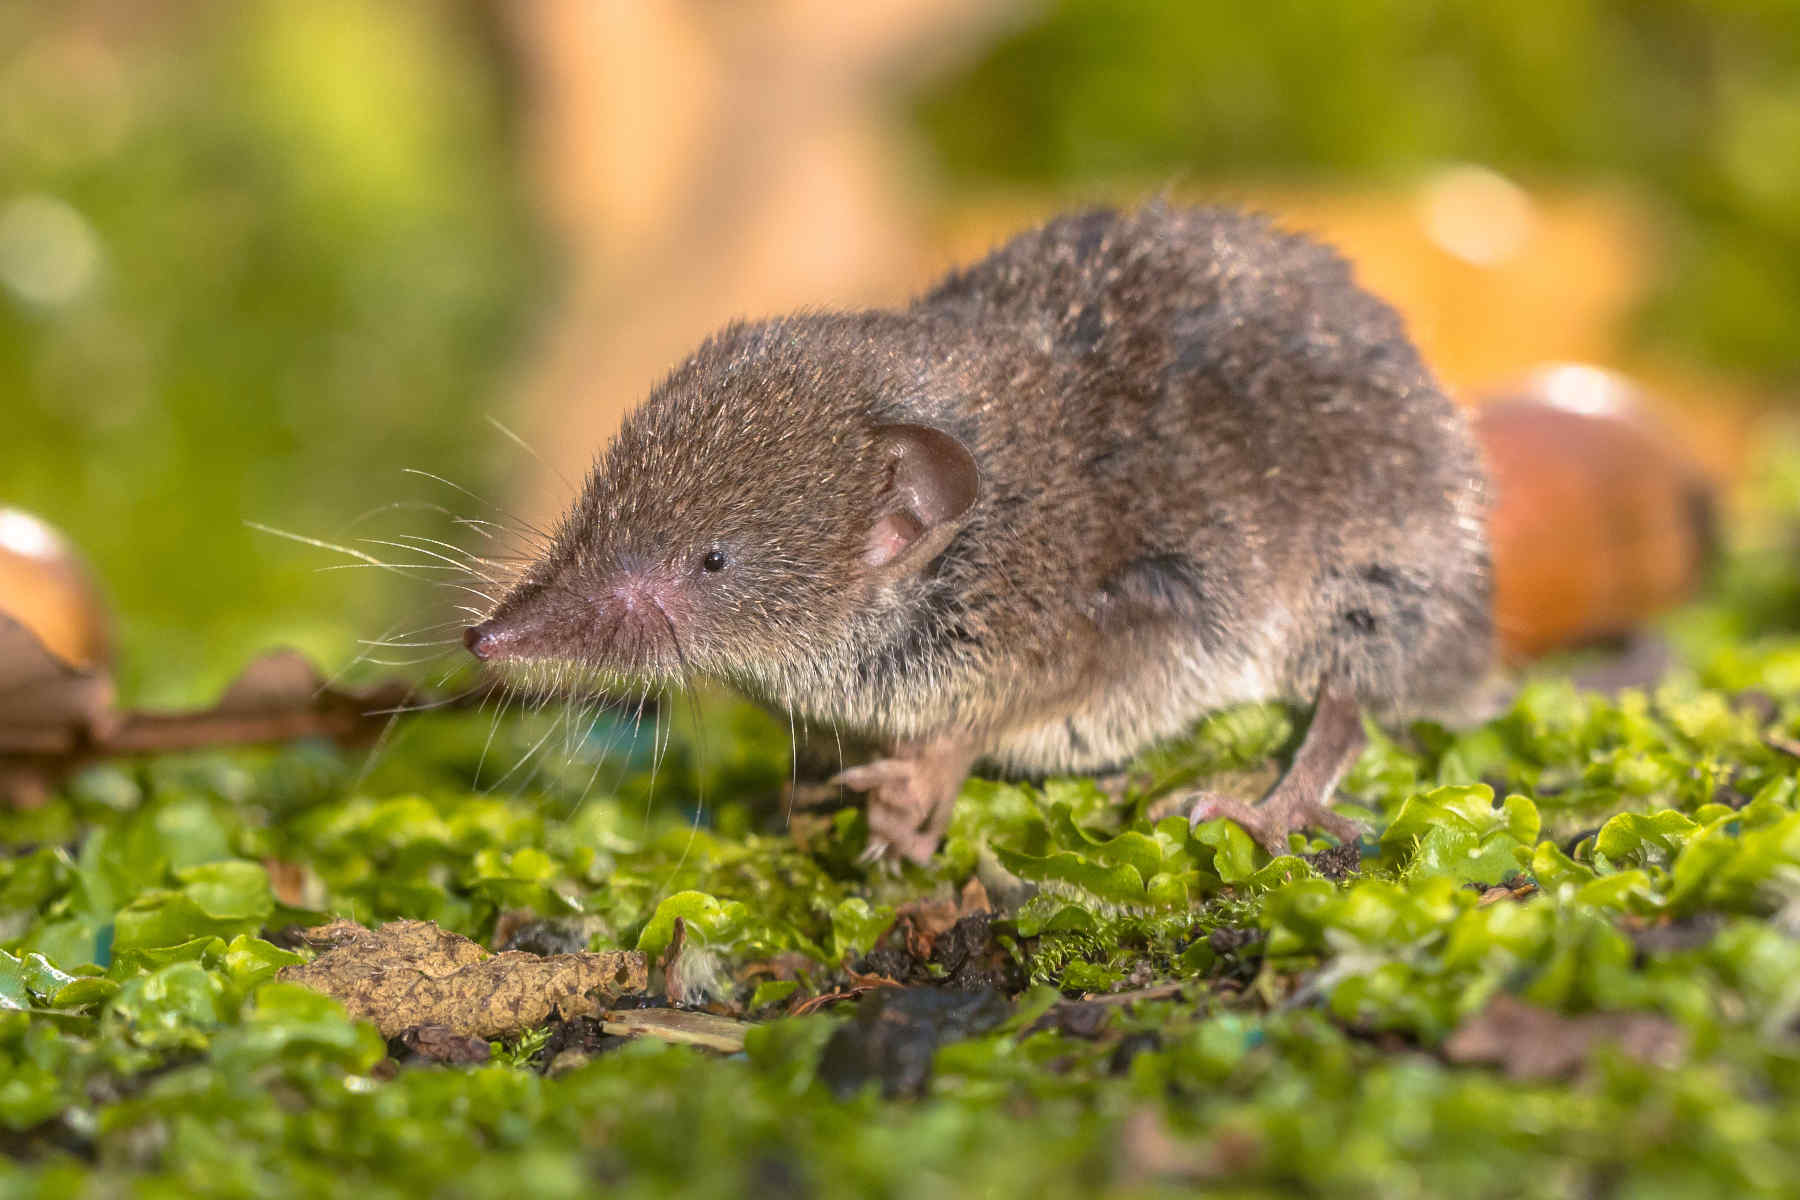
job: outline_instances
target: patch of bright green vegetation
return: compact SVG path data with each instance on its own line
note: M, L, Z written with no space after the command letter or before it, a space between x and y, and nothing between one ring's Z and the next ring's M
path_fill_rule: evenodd
M1334 881L1310 858L1322 839L1272 860L1233 825L1154 815L1159 788L1268 767L1295 738L1292 715L1271 706L1223 713L1145 764L1152 787L1115 802L1091 781L970 782L946 846L932 868L889 871L859 864L867 828L854 810L784 819L786 729L737 706L690 710L706 738L677 727L651 781L650 728L606 730L520 771L512 791L467 787L490 730L476 715L421 718L369 773L321 748L90 771L49 808L0 818L0 1195L77 1196L129 1184L149 1194L799 1194L1153 1195L1209 1183L1245 1195L1743 1195L1780 1192L1800 1170L1800 760L1780 747L1800 733L1800 634L1771 627L1769 597L1792 581L1760 557L1739 556L1716 599L1674 624L1684 663L1655 688L1607 700L1541 678L1492 723L1459 733L1424 725L1375 742L1345 785L1370 825L1360 873ZM383 1039L326 999L271 978L298 955L275 944L281 928L339 913L367 922L420 917L490 940L501 912L524 909L582 930L594 948L665 949L678 915L714 969L713 999L760 1022L741 1056L639 1041L547 1076L531 1036L473 1068L388 1063ZM923 1099L837 1098L816 1077L821 1048L850 1006L782 1017L799 1000L840 988L906 903L951 900L972 876L1007 910L992 931L1023 982L1004 1027L940 1049ZM1520 1080L1449 1054L1445 1043L1504 994L1558 1014L1639 1013L1666 1022L1678 1049L1653 1061L1598 1043L1572 1075ZM1185 989L1109 1009L1095 1029L1040 1020L1062 997L1173 982ZM304 867L306 912L275 899L270 863ZM488 757L524 752L541 730L506 725ZM793 980L741 970L775 958L801 967Z

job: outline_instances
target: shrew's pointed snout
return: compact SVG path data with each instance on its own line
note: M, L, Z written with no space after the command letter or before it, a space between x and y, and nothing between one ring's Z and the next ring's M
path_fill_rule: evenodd
M559 644L553 633L566 621L566 616L557 605L545 603L540 594L508 598L493 614L463 631L463 643L472 656L485 663L540 658L558 652Z
M462 642L473 658L490 665L559 661L626 673L659 670L666 658L678 657L676 625L684 615L679 588L652 574L619 572L599 582L557 582L550 585L527 585L507 595L484 620L464 628Z
M579 633L592 616L589 606L568 588L527 585L507 594L487 617L463 630L463 644L472 656L485 663L518 662L574 657Z

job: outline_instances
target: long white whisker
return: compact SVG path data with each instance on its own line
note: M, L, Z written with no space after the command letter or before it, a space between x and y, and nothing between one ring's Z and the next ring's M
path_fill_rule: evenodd
M616 730L609 744L596 755L588 777L570 812L571 817L578 815L584 806L601 770L611 752L611 742L617 738ZM594 749L592 744L595 732L602 717L606 715L610 707L610 702L602 695L595 704L592 717L580 740L580 745L592 753Z
M471 783L471 788L479 790L481 777L485 767L485 763L491 748L499 726L507 708L512 702L513 692L502 692L500 704L496 710L476 766Z
M397 564L385 562L361 550L270 526L258 522L246 520L244 524L249 528L305 545L334 552L359 560L358 564L348 564L375 568L406 576L408 569L424 569L423 566L412 564ZM328 567L322 569L327 570L343 568Z
M388 562L369 557L367 561L330 565L317 568L321 572L330 572L346 570L364 570L373 568L391 572L422 582L437 582L429 579L421 579L413 572L437 572L454 571L464 575L469 575L468 568L461 566L446 566L434 563ZM343 549L338 547L330 547L334 549Z
M479 683L457 694L414 704L406 704L385 709L373 710L366 715L401 715L434 710L454 706L483 691L486 683ZM447 679L447 675L437 683L440 688Z
M490 794L497 789L524 766L531 761L555 732L556 727L553 723L512 767L484 791Z
M465 560L471 564L487 565L493 560L470 551L464 547L439 539L413 534L395 535L397 539L423 551L429 546L437 546L449 551L461 561Z
M487 423L544 466L551 470L572 494L580 489L557 467L542 457L534 448L529 445L517 434L489 413L486 417Z
M698 702L691 676L687 674L684 663L684 677L682 684L689 698L691 714L695 722L695 801L693 814L682 853L659 892L659 897L669 891L685 865L697 840L698 830L705 807L705 779L704 724L701 719Z
M415 468L402 468L404 473L417 475L453 489L506 518L510 522L542 538L547 542L551 540L549 534L531 523L525 521L476 493L446 478Z
M412 553L421 553L466 574L474 574L472 568L466 563L425 547L413 545L399 541L375 538L363 538L359 540L367 544L387 546L391 548L405 550Z
M424 641L393 639L356 639L356 644L376 648L426 648L456 645L461 645L463 640L459 637Z

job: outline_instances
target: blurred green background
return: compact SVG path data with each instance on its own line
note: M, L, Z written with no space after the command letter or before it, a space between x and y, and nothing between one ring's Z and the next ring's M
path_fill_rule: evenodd
M296 641L335 666L406 598L372 571L318 572L325 557L245 527L250 520L337 539L370 507L419 496L399 470L408 465L479 483L493 439L476 435L531 301L532 244L508 158L502 75L491 40L466 5L308 2L212 5L7 5L0 8L0 406L5 416L0 498L49 518L88 551L120 613L127 693L147 702L199 698L268 641ZM444 537L443 520L420 513L415 531Z
M565 63L546 81L559 47L521 33L503 5L365 0L0 5L0 499L50 518L89 553L120 613L126 697L142 704L202 699L264 644L297 642L329 665L432 600L427 588L369 570L320 571L331 557L246 528L252 520L335 541L359 535L393 505L475 506L402 471L428 469L484 494L506 485L512 449L481 418L518 402L511 382L540 349L531 335L570 273L558 259L581 215L526 159L533 105L558 105L557 79L618 85L596 104L618 107L632 86ZM1779 1L1532 0L1509 4L1273 0L1253 6L1066 0L1030 9L995 3L996 20L956 32L954 51L928 57L929 36L897 48L894 58L932 57L929 72L869 66L876 136L899 139L911 202L944 211L995 187L1105 195L1112 180L1292 179L1355 189L1447 162L1476 161L1530 177L1615 181L1643 197L1658 221L1663 258L1631 324L1636 339L1781 395L1800 372L1800 7ZM645 5L630 21L669 21L719 60L793 5L767 0L739 11L707 3ZM595 136L591 161L564 164L598 188L626 186L638 169ZM446 514L410 506L379 528L452 538ZM729 243L734 210L716 204L702 216ZM653 147L664 111L633 116Z
M1063 0L920 101L918 112L935 148L958 177L1053 181L1183 172L1208 179L1248 172L1338 180L1403 175L1442 161L1475 161L1531 178L1611 176L1649 195L1667 224L1672 259L1646 312L1641 334L1710 361L1794 380L1800 364L1800 7L1791 0L1520 0L1516 3L1268 0L1252 5L1183 3L1178 0Z

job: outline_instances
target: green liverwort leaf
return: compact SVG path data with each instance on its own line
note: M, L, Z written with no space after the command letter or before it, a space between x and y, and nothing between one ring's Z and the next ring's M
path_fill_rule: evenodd
M885 931L893 924L895 913L890 905L872 906L862 897L850 897L838 903L831 911L832 954L840 961L866 954Z
M660 903L638 938L636 948L653 957L661 955L672 939L675 919L682 919L688 936L704 943L725 942L747 916L746 906L741 901L722 901L707 893L689 890L671 895Z
M1412 880L1440 876L1463 882L1496 883L1520 871L1528 862L1541 825L1535 805L1524 796L1511 795L1496 808L1491 788L1484 784L1442 787L1407 798L1379 840L1385 852L1403 863L1403 873Z
M1597 862L1622 866L1669 865L1700 827L1693 819L1677 811L1663 810L1652 813L1622 812L1608 819L1595 837L1594 848Z
M0 949L0 1010L24 1011L32 1006L32 997L26 983L25 968L22 960Z

